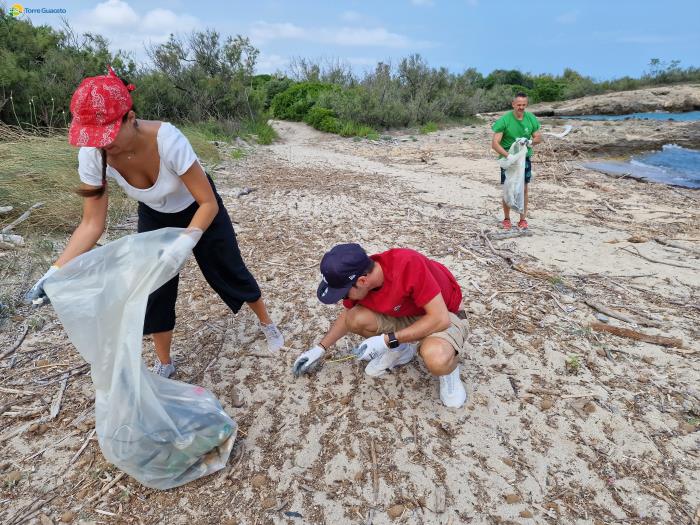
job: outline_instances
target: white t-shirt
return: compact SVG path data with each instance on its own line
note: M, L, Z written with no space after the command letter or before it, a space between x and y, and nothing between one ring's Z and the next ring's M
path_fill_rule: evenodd
M127 195L147 205L154 210L166 213L175 213L183 210L192 204L195 200L180 178L198 159L189 141L176 127L169 123L162 122L157 134L157 141L160 158L159 174L154 184L150 188L142 189L131 186L121 175L117 170L108 165L106 175L114 179L123 188ZM102 186L102 157L99 149L91 147L81 147L78 154L79 164L78 171L81 182L93 186Z

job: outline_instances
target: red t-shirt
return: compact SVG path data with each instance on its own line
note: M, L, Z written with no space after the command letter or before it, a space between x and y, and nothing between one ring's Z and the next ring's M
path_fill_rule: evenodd
M377 313L397 317L425 315L424 305L441 293L449 311L456 313L461 305L462 295L460 287L452 273L443 265L411 249L396 248L369 257L381 265L384 275L384 283L378 290L370 291L364 299L357 301L347 299L342 302L347 309L359 304Z

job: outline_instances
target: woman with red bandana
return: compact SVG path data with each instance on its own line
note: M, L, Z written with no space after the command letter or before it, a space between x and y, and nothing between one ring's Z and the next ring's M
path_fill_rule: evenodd
M160 256L164 263L180 268L189 255L193 253L204 277L235 314L246 302L258 317L270 351L277 351L283 346L283 336L268 314L258 284L243 262L230 218L212 181L203 170L187 138L173 124L137 119L130 94L134 86L124 84L110 67L108 74L84 79L73 95L70 107L73 118L69 130L69 143L80 147L78 172L82 183L78 193L85 198L83 216L64 251L47 273L34 286L26 296L37 304L47 297L42 286L47 277L62 265L93 247L104 231L108 207L107 178L112 177L127 195L138 200L138 232L144 232L167 227L185 228L184 233ZM173 279L151 294L147 305L144 334L152 334L157 358L153 371L168 378L175 370L170 355L178 281L177 274Z

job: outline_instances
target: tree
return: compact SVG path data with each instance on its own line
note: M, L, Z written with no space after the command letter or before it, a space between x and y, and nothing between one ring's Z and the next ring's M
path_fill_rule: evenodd
M30 21L7 16L0 7L0 121L23 126L65 127L69 120L68 112L71 95L84 76L105 74L107 65L111 64L118 73L132 76L135 72L135 66L128 56L120 51L113 53L109 51L107 41L100 36L91 34L75 35L67 24L59 31L47 26L33 26Z
M185 40L171 34L167 43L149 47L147 51L163 81L168 82L180 95L175 106L171 108L172 116L197 120L253 117L257 109L251 106L250 94L253 88L252 83L255 65L259 52L250 42L248 38L239 35L227 38L222 43L220 34L214 30L194 31ZM157 104L159 93L147 93L143 95L149 104Z

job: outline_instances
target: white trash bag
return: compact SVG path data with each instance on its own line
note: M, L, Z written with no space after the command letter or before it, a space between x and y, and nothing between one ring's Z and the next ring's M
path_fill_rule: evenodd
M499 159L499 164L505 171L506 179L503 185L503 199L507 206L518 213L523 213L524 209L525 169L525 163L528 149L527 146L519 141L516 141L509 147L509 157Z
M142 333L148 295L174 276L178 269L170 267L159 260L159 254L185 230L177 228L166 228L150 232L127 236L77 257L47 279L45 290L72 343L91 366L91 374L96 393L95 408L96 432L101 449L106 459L148 487L159 489L172 488L212 473L224 467L231 451L238 426L223 410L217 399L202 387L163 378L148 371L142 361Z

